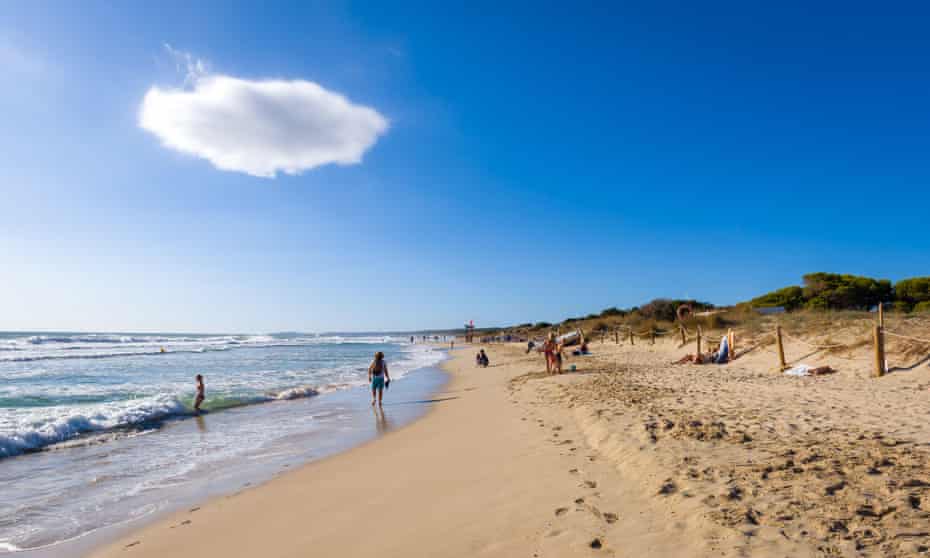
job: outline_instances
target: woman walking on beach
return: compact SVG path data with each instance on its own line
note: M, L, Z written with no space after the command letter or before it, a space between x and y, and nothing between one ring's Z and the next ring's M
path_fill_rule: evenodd
M555 334L550 331L543 346L546 364L547 373L552 373L552 368L554 363L553 360L556 347Z
M372 392L372 406L375 406L376 399L379 406L382 406L383 391L386 386L390 382L390 378L387 365L385 361L383 352L378 351L375 355L374 360L370 365L368 371L368 377Z

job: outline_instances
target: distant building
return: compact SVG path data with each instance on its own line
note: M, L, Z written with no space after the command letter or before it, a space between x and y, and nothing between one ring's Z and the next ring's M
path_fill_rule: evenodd
M762 315L766 315L775 314L785 313L786 311L785 307L781 306L776 306L772 307L753 308L756 312Z

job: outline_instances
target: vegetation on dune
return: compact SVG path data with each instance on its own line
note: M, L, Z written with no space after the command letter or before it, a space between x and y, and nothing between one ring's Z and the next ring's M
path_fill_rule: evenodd
M712 304L695 300L673 299L658 298L638 308L638 313L647 319L671 322L676 320L678 308L683 305L689 305L694 312L709 310L715 308Z
M865 309L893 299L893 291L891 281L884 279L877 280L870 278L844 274L844 275L820 272L803 276L805 286L803 290L807 309Z
M930 301L923 301L916 304L911 311L916 313L917 312L930 312Z
M749 328L757 317L756 308L782 307L789 312L802 310L813 311L867 311L884 302L886 309L904 313L930 312L930 277L918 277L901 280L894 284L888 280L845 274L818 272L803 276L803 286L788 286L765 294L743 303L701 316L691 315L684 320L687 328L699 324L708 329L721 329L738 323ZM695 314L716 309L713 304L696 300L657 298L645 304L625 309L612 306L600 312L566 319L556 325L547 322L527 323L506 329L513 333L528 333L566 327L581 329L586 332L605 334L623 326L639 331L653 329L657 331L669 331L677 328L677 309L682 305L689 305Z
M804 275L804 287L792 286L783 288L752 299L749 304L753 307L760 308L781 306L790 311L803 308L813 310L867 310L881 303L890 303L892 309L904 312L928 308L930 301L930 277L920 277L902 280L893 285L888 279L876 279L854 275L820 272Z
M805 302L802 288L798 286L789 286L766 294L755 298L750 301L751 306L760 308L777 307L783 307L787 310L794 310L804 306Z
M906 311L911 310L918 312L922 312L930 310L930 277L917 277L898 281L894 287L896 305L902 310Z

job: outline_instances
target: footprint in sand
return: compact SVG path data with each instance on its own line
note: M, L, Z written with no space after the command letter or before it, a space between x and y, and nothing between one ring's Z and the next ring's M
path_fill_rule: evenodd
M615 523L618 519L618 515L615 513L610 512L606 512L602 514L605 521L610 524Z
M593 489L597 487L597 482L589 480L584 480L584 484L585 487Z
M677 491L677 486L671 479L667 479L659 489L658 494L662 495L666 495L671 494Z
M133 542L128 544L123 547L125 548L130 548L138 545L141 544L141 541L135 541Z
M563 515L569 511L568 508L564 507L560 507L555 510L555 514L558 518L559 517Z

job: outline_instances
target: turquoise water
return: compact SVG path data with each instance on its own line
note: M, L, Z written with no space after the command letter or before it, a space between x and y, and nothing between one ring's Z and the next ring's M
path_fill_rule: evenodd
M0 552L44 546L166 508L168 500L181 501L195 492L220 492L232 482L265 478L277 467L294 464L351 445L393 423L409 420L419 412L416 405L403 406L390 398L400 395L415 403L438 384L438 374L410 373L429 368L443 358L443 353L425 345L409 343L409 338L372 335L209 335L25 333L0 333L0 486L5 487L0 506ZM366 387L367 367L375 350L385 352L393 379L384 416L371 416ZM194 419L192 412L196 373L205 376L207 415Z

